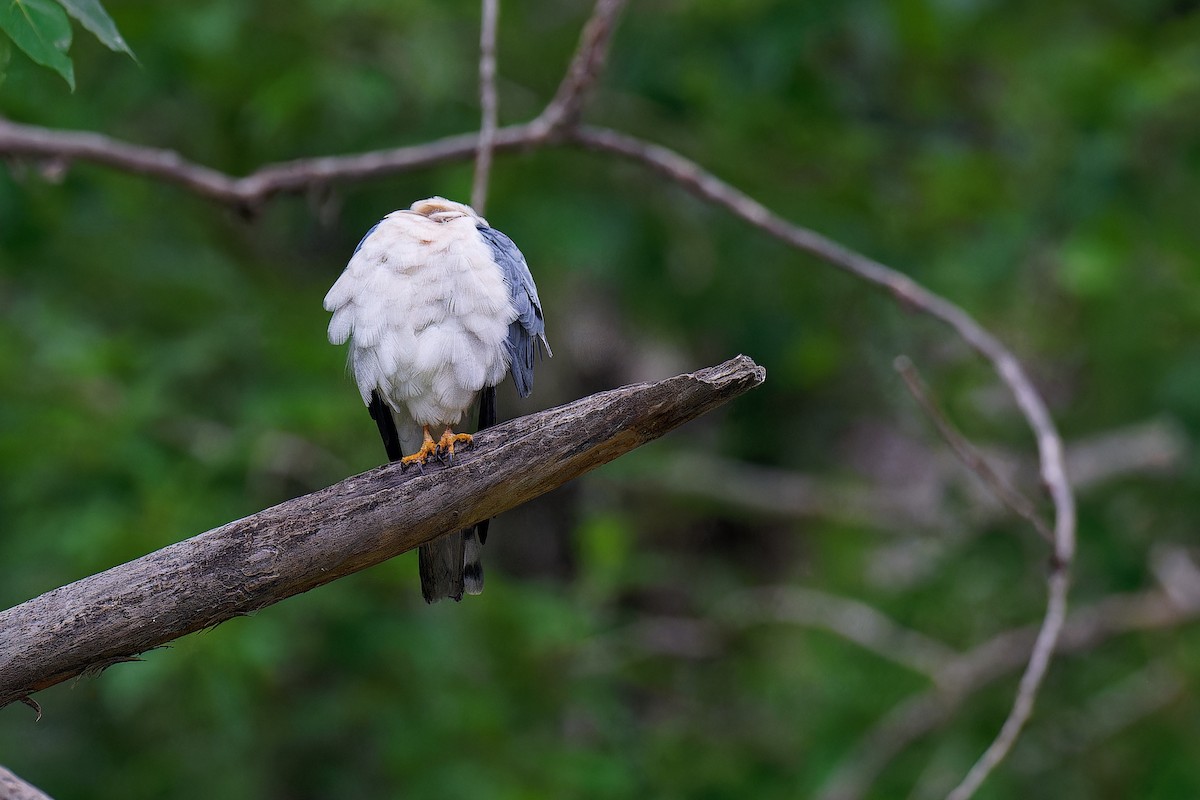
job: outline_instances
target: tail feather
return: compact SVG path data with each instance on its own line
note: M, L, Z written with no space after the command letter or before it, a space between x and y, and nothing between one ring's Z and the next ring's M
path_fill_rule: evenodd
M483 587L483 574L480 555L482 544L486 539L489 520L484 520L472 528L445 535L418 548L419 571L423 597L429 604L449 597L459 602L464 594L481 594ZM390 461L398 461L405 449L415 450L421 439L421 428L403 413L390 409L377 390L372 393L368 409L378 428ZM495 387L487 387L481 392L479 430L494 424L496 419Z
M432 603L445 598L451 598L457 601L461 600L464 590L464 537L455 531L419 547L419 570L423 596L427 603Z
M482 542L476 529L468 529L463 531L461 537L463 544L463 590L468 594L477 595L483 592L483 572L481 560L481 552Z
M463 589L468 594L477 595L482 593L484 580L481 559L481 548L486 541L490 520L483 520L472 528L462 530L461 535L463 546ZM497 416L496 401L496 390L494 386L485 388L480 392L479 405L479 418L477 431L481 431L495 424Z
M375 420L385 447L389 460L393 462L399 460L403 455L399 432L391 411L382 398L378 390L373 390L368 408L371 417Z
M483 388L480 394L479 405L479 413L477 431L481 431L496 424L497 418L497 411L496 388L492 386ZM478 523L475 527L475 531L479 545L486 543L490 522L489 518ZM480 577L480 587L482 584L482 577ZM464 530L464 534L470 533Z

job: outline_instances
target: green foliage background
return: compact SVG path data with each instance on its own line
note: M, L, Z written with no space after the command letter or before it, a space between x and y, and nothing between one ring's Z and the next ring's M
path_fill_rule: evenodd
M523 247L542 291L554 351L528 404L503 397L510 415L631 380L662 377L747 352L768 369L768 384L727 409L497 522L487 550L488 592L478 600L424 607L409 556L148 654L144 660L41 693L42 721L19 705L0 710L0 761L57 798L665 797L788 798L812 794L870 724L926 680L822 631L728 621L726 601L751 587L793 583L863 599L902 622L963 649L1041 615L1043 546L1016 522L929 533L818 517L801 521L631 488L703 453L850 482L885 456L862 431L938 444L889 366L896 353L910 354L970 436L1033 450L1010 404L993 402L995 378L937 327L631 166L565 148L497 159L488 218ZM654 0L626 12L589 118L676 147L788 217L896 266L963 305L1019 352L1046 391L1069 440L1166 414L1193 439L1200 428L1200 225L1200 14L1195 3L759 0L725 3ZM36 164L12 163L0 182L0 608L382 462L382 447L343 370L344 352L325 344L321 299L361 235L381 214L433 193L467 199L471 168L459 164L274 202L252 222L167 185L80 164L47 181ZM172 149L233 174L273 161L419 142L476 127L476 3L407 2L113 3L105 4L140 61L117 57L87 36L74 42L76 92L14 52L0 91L0 113L16 121L91 130ZM980 798L1176 798L1200 795L1199 635L1189 628L1122 636L1054 665L1030 734ZM1192 463L1173 473L1125 480L1083 498L1075 602L1153 586L1146 559L1152 545L1195 542L1200 476ZM503 120L529 119L553 93L588 7L536 0L504 6L499 47ZM933 796L964 771L1001 724L1016 677L971 697L949 726L916 744L885 771L873 797ZM1150 663L1185 679L1170 704L1096 739L1073 727L1085 705ZM870 566L905 538L936 543L950 555L910 582L881 581ZM672 646L644 631L661 617L703 623L695 646Z

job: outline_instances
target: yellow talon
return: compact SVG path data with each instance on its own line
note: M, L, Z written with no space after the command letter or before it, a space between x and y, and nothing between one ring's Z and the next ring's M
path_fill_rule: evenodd
M469 434L461 433L456 435L449 426L443 433L436 447L439 454L445 454L452 457L454 453L456 444L470 445L473 441L473 437Z
M435 442L430 433L428 426L423 426L424 440L419 450L413 454L405 456L400 459L403 469L413 464L423 467L431 457L440 457L444 455L452 460L456 445L470 446L474 438L469 434L455 434L450 427L446 427L439 441Z
M432 439L428 426L423 426L423 430L424 440L419 450L415 453L401 458L402 469L414 463L423 467L426 462L431 456L435 456L438 452L439 445Z

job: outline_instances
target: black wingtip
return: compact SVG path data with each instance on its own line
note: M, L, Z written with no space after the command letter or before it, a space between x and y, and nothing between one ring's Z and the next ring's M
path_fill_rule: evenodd
M477 430L481 431L496 424L497 420L497 408L496 387L490 386L483 388L480 394L479 417Z
M497 398L496 387L492 386L483 388L480 395L479 422L477 430L481 431L496 424L497 420ZM475 531L478 536L480 544L485 544L487 536L490 520L485 520L475 525Z
M398 433L391 410L383 400L378 391L373 390L368 408L369 413L376 423L385 447L389 461L399 461L403 455Z

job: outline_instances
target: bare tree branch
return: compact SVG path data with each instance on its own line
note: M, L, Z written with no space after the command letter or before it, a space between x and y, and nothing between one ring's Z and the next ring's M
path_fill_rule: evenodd
M668 456L652 475L605 475L594 478L634 495L659 497L664 494L689 500L689 508L742 520L748 517L778 519L833 519L890 530L908 526L931 531L940 531L955 523L955 518L934 505L935 497L903 487L865 485L721 457L699 451L687 451Z
M1116 478L1138 473L1171 471L1188 462L1190 447L1189 436L1178 421L1168 417L1161 417L1095 434L1086 439L1072 443L1067 452L1067 471L1076 487L1093 485Z
M655 383L632 385L592 396L491 428L476 436L476 444L446 468L404 472L398 464L387 465L192 538L37 597L0 614L0 707L87 671L100 669L187 634L256 610L380 562L447 533L497 515L554 488L653 439L762 383L766 372L744 355L720 365Z
M1063 565L1058 565L1052 569L1048 578L1048 601L1047 610L1033 647L1027 666L1021 678L1013 705L998 734L957 787L947 795L947 800L968 800L1000 762L1008 755L1032 713L1037 694L1054 652L1066 617L1069 574Z
M458 134L422 144L349 155L295 160L266 165L241 179L190 161L171 150L126 143L101 134L76 131L59 131L16 123L0 118L0 155L85 161L173 183L204 198L252 212L277 194L302 191L340 181L364 180L468 158L477 152L480 136L476 133ZM495 151L508 151L540 144L545 131L528 123L497 129L493 145Z
M52 800L49 796L30 784L24 781L7 769L0 767L0 800Z
M589 92L603 70L617 19L627 0L597 0L591 16L583 28L579 44L565 75L554 97L535 121L544 132L546 138L573 130L577 125Z
M1004 481L983 456L950 421L930 392L911 360L906 356L900 356L894 360L894 367L901 376L910 392L925 411L942 437L967 468L979 477L998 499L1013 512L1030 523L1042 538L1053 543L1053 532L1039 514L1031 501Z
M864 796L886 766L903 750L948 721L969 697L1020 668L1038 632L1036 625L1005 631L961 654L936 639L902 626L861 601L815 590L778 586L735 593L704 618L654 617L592 639L583 657L590 669L612 670L619 662L614 652L627 651L627 658L654 656L719 658L731 626L739 629L762 624L789 624L828 632L929 677L934 687L893 707L860 740L817 793L820 800L855 800ZM1165 630L1200 621L1200 573L1188 559L1175 551L1188 565L1170 578L1172 585L1130 594L1111 595L1071 613L1064 627L1059 650L1073 655L1088 652L1119 636L1136 632ZM1095 702L1088 707L1104 724L1088 725L1106 735L1133 717L1151 712L1175 684L1171 673L1158 680L1128 683L1144 690L1115 708Z
M1169 657L1151 662L1102 689L1063 720L1044 725L1048 730L1036 737L1023 743L1021 766L1022 772L1047 772L1061 768L1064 757L1076 757L1121 734L1155 714L1166 709L1187 696L1191 684L1169 661Z
M1020 668L1040 631L1032 627L1025 627L1000 634L945 664L933 689L910 698L891 709L858 743L833 773L817 796L822 800L856 800L863 797L888 763L912 744L946 722L968 696ZM1087 652L1116 636L1138 631L1168 629L1200 620L1200 604L1180 606L1167 590L1159 588L1133 594L1112 595L1072 613L1063 628L1058 650L1064 653Z
M1062 441L1041 397L1013 354L960 307L920 286L909 277L806 228L786 221L753 199L672 150L616 131L582 126L572 133L575 141L590 149L615 154L642 164L698 196L721 207L759 229L792 246L887 291L906 306L946 323L990 363L1008 388L1036 438L1041 464L1041 473L1056 510L1054 537L1056 563L1068 566L1075 550L1075 505L1069 482L1065 473Z
M723 655L722 643L727 641L730 628L742 629L769 624L790 624L829 632L935 681L945 666L960 655L950 647L917 631L904 627L866 603L819 590L779 586L735 592L723 599L710 613L698 618L682 616L642 616L628 625L592 638L582 652L581 659L590 673L611 672L625 662L649 656L665 656L677 658L715 658Z
M786 221L756 201L672 150L611 130L581 126L571 133L581 145L598 151L616 154L640 163L786 243L887 291L903 304L946 323L991 364L1012 395L1036 438L1043 480L1055 507L1054 558L1047 580L1047 609L1009 716L998 735L948 800L966 800L1007 754L1029 716L1061 630L1067 603L1070 566L1074 558L1076 521L1074 498L1064 467L1063 443L1042 398L1013 354L960 307L921 286L906 276L808 229Z
M723 607L722 611L741 627L753 624L786 623L825 630L925 676L936 682L947 665L960 655L952 648L918 631L904 627L875 608L863 602L817 590L788 587L770 587L734 595Z
M486 129L478 133L459 134L421 144L348 155L301 159L265 165L242 178L190 161L172 150L128 143L99 133L57 130L0 119L0 156L27 157L61 162L79 160L169 182L205 198L251 213L278 194L295 193L337 182L365 180L470 158L486 145L489 153L542 146L576 120L589 89L602 71L617 16L626 0L598 0L581 36L580 43L556 95L535 121L496 129L489 142ZM486 59L481 46L481 78ZM485 19L481 40L489 34Z
M606 474L590 478L635 496L669 496L691 500L689 507L704 513L721 515L736 519L830 519L868 526L883 532L927 531L931 533L973 526L983 527L1007 514L991 492L977 491L973 476L965 475L957 461L938 457L941 452L918 450L906 454L913 471L921 476L916 482L857 481L827 477L721 457L700 450L675 452L662 459L652 475ZM1079 494L1108 487L1113 481L1179 469L1186 461L1190 445L1177 423L1167 419L1152 419L1067 442L1065 455L1074 490ZM1003 480L1014 481L1013 476L1035 471L1037 465L1018 453L990 442L978 445ZM900 546L920 543L924 553L927 545L942 549L950 543L925 536L896 543ZM970 504L961 515L952 511L953 497L965 495ZM927 566L937 569L936 559Z
M494 144L498 120L498 106L496 84L496 46L499 10L499 0L482 0L479 72L481 105L481 124L471 196L471 206L482 215L485 211Z

